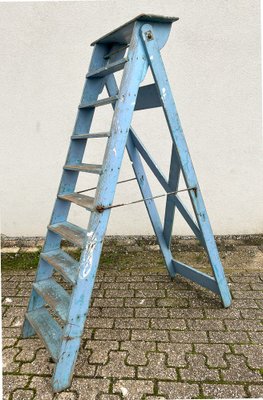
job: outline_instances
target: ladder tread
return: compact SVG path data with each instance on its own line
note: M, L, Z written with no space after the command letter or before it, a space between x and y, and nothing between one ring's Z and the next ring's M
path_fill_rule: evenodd
M85 76L88 78L98 78L103 77L110 74L118 71L122 69L123 69L125 64L128 60L127 58L121 58L121 59L111 63L107 64L103 67L91 72L90 72Z
M26 318L37 334L44 343L51 356L55 362L58 360L59 353L61 342L62 334L62 330L60 326L52 317L46 308L42 307L30 312L26 313Z
M67 253L60 249L56 250L55 250L45 253L41 253L41 258L47 262L52 266L70 283L74 285L76 284L78 275L78 267L79 263Z
M83 247L83 245L86 235L86 230L66 221L64 222L51 225L48 226L48 229L58 234L64 238L66 240L67 240L81 248Z
M79 106L80 109L85 108L92 108L102 106L109 104L111 104L117 101L118 99L118 95L114 95L116 96L110 96L110 97L98 100L92 102L82 103Z
M79 134L75 134L71 136L71 139L84 139L95 138L99 138L110 137L110 132L99 132L97 133L89 133Z
M99 174L100 174L102 169L102 165L96 164L90 164L81 163L77 164L66 164L63 169L70 170L84 172Z
M67 319L68 312L70 300L70 296L66 290L53 279L49 277L49 279L42 280L34 283L33 287L36 291L46 302L57 314L65 323Z
M69 201L75 204L85 208L89 210L93 210L94 206L94 198L89 196L84 195L79 193L69 193L71 194L59 195L58 196L60 199Z

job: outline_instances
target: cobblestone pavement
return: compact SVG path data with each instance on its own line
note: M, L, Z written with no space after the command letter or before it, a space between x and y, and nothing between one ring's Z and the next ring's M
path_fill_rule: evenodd
M33 271L2 272L3 316L3 350L4 400L29 400L33 399L46 400L57 399L62 400L115 400L199 398L226 398L263 397L263 274L258 272L230 273L228 278L233 296L233 305L228 309L223 309L217 297L210 292L195 285L179 277L172 282L163 267L156 270L144 268L139 270L135 256L133 261L136 266L124 269L101 267L98 273L87 325L84 334L71 388L67 391L54 395L51 390L50 381L53 365L39 338L24 339L20 337L21 327L34 275Z

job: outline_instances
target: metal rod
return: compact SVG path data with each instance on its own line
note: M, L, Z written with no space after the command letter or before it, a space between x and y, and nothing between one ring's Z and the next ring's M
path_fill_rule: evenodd
M183 192L193 190L196 196L197 190L197 188L195 187L190 187L192 188L187 188L175 191L168 192L163 194L157 195L150 197L133 201L125 203L115 204L108 206L97 205L96 209L98 212L102 212L107 209L109 209L126 206L139 203L141 202L145 202L151 200L163 197L166 197L172 194L176 194L180 192Z

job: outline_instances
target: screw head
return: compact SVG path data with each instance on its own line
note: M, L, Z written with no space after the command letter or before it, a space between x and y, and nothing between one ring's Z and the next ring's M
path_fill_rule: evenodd
M153 38L153 33L151 31L147 31L145 34L147 39L150 40L154 39Z

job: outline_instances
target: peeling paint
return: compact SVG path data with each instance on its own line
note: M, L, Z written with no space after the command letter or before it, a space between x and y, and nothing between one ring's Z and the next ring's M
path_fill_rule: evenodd
M113 152L116 158L117 151L116 153L116 147L114 147L113 150Z
M86 279L89 274L91 270L92 266L93 258L93 254L95 247L97 243L97 240L94 235L95 232L91 231L92 232L87 232L87 237L88 239L85 248L86 252L84 252L84 257L82 261L84 263L84 267L80 274L80 279Z

